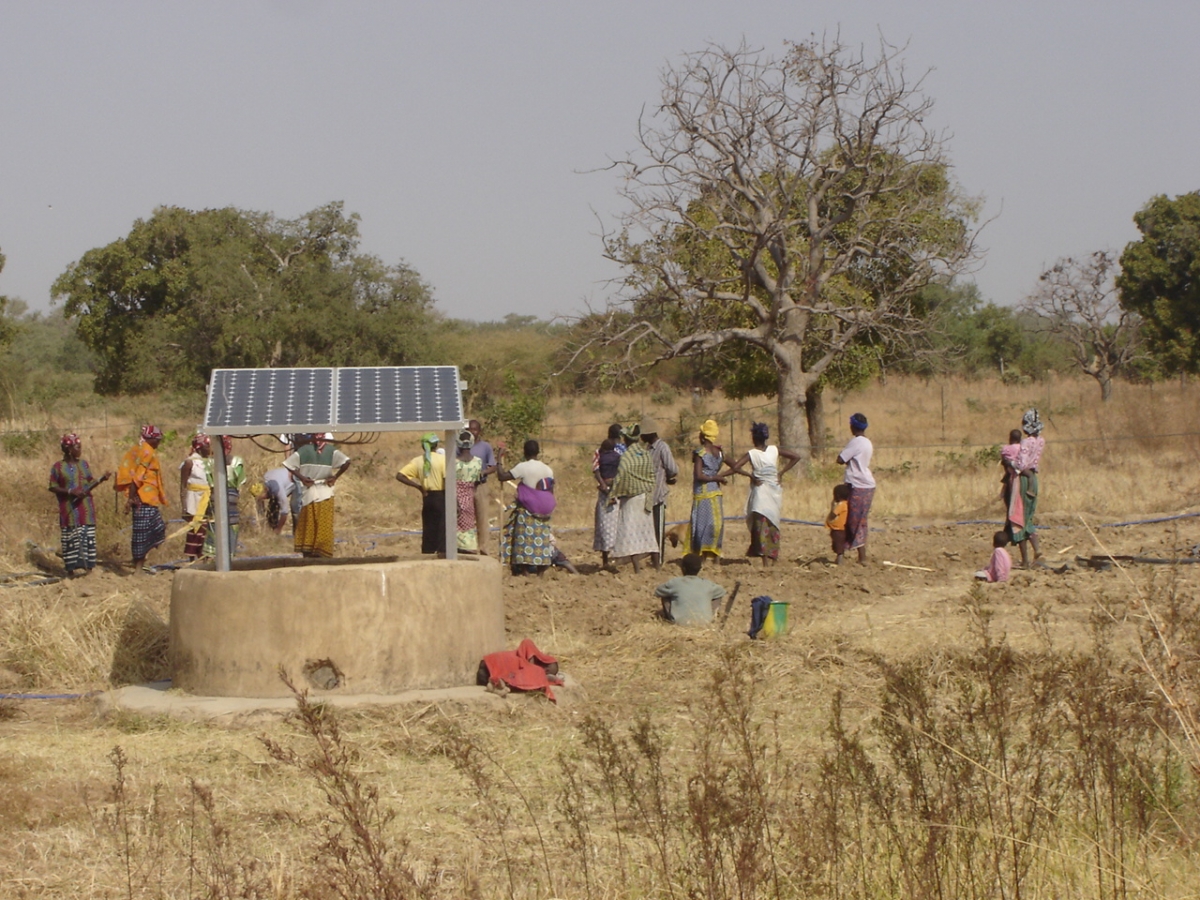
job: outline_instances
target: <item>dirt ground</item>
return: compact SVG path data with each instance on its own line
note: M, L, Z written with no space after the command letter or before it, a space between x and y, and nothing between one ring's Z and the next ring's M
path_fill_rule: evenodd
M746 641L751 599L762 594L789 603L790 635L780 642L781 648L827 638L859 652L892 654L961 642L964 630L952 625L973 585L972 573L987 564L994 525L921 522L893 519L873 520L867 566L849 560L835 567L825 528L785 523L780 562L768 568L745 557L746 531L740 519L726 521L725 559L706 563L703 575L730 589L741 586L724 628L677 629L657 619L653 587L679 573L680 549L669 549L661 572L644 563L636 575L628 561L620 561L615 571L602 570L589 528L556 528L556 539L581 574L556 567L540 577L503 575L507 635L512 646L528 636L545 651L582 662L614 645L645 640L677 631L705 631L705 641ZM1121 618L1136 604L1138 592L1171 581L1195 588L1200 576L1200 536L1200 517L1185 514L1183 518L1118 527L1079 520L1043 521L1041 536L1044 565L1023 572L1016 547L1012 548L1015 564L1010 583L982 586L984 601L994 611L996 626L1015 641L1035 634L1034 616L1051 627L1040 632L1069 643L1086 639L1088 623L1100 604ZM86 598L139 597L167 620L171 572L132 577L125 568L103 566L87 578L23 591L47 591ZM419 538L413 534L359 540L345 534L337 555L419 557ZM291 550L287 536L244 534L244 555L284 554ZM1096 570L1078 559L1106 554L1184 561L1176 566L1139 563ZM610 688L599 665L593 678L579 678L602 691ZM11 677L0 689L17 688Z

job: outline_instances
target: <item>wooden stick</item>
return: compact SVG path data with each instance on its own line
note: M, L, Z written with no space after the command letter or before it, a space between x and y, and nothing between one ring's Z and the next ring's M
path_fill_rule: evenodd
M916 566L901 564L885 560L881 563L886 566L910 570L930 572L936 571L934 569L925 567Z
M721 612L721 628L724 629L726 620L730 617L730 611L733 607L733 601L738 599L738 588L742 587L742 582L738 581L733 582L733 589L730 593L730 599L725 601L725 608Z
M1073 549L1074 545L1070 545L1056 552L1060 555L1065 553L1072 549Z

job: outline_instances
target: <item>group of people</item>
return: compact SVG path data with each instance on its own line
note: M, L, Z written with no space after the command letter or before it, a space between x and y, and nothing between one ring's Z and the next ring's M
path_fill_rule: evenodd
M541 574L554 564L575 570L554 541L550 523L556 504L554 471L540 457L540 443L531 439L524 443L522 460L508 468L504 463L506 448L502 443L494 447L482 437L481 423L472 419L456 439L455 468L455 534L457 551L472 554L489 555L490 477L517 484L514 502L505 510L500 541L500 558L516 575ZM394 477L402 484L422 494L422 554L445 553L447 537L445 482L447 461L439 436L430 432L421 438L422 453L405 464Z
M131 517L131 555L135 574L144 571L148 553L178 534L185 534L184 553L191 562L215 555L213 490L215 486L211 437L197 433L191 441L189 454L179 466L179 500L185 527L169 536L163 511L169 506L162 464L157 451L164 435L159 426L147 423L141 430L139 442L125 453L115 474L114 489L125 498L125 510ZM290 453L281 467L267 473L262 483L251 486L251 493L269 508L268 522L279 533L290 511L293 515L296 551L307 557L333 556L333 485L350 464L350 459L333 445L329 435L297 435L285 437ZM68 577L87 576L96 566L96 516L93 491L114 476L110 471L97 478L82 455L82 440L71 432L60 439L62 458L51 467L48 488L58 499L62 558ZM248 478L243 458L234 454L232 438L221 436L225 460L230 553L236 545L239 525L239 498Z
M525 441L521 462L505 467L505 447L484 441L477 419L457 436L454 458L457 551L489 554L490 478L517 483L515 500L504 512L498 553L515 574L540 574L553 565L572 567L554 540L550 521L556 505L554 470L542 460L537 440ZM593 545L607 568L627 558L636 573L645 560L657 569L662 565L667 539L666 501L681 471L654 418L645 417L636 425L613 424L594 456L592 468L597 488ZM750 479L746 513L750 555L770 565L779 560L783 494L780 478L800 460L799 454L769 443L770 430L763 422L751 425L752 447L731 463L724 457L718 423L710 418L701 425L692 454L691 514L682 538L687 552L701 558L722 556L724 537L723 488L734 475ZM250 488L272 529L280 534L291 516L296 552L311 558L331 558L334 540L334 486L352 462L326 433L283 436L286 458ZM131 554L136 572L143 569L148 553L168 539L163 511L167 498L158 448L164 434L158 426L145 425L137 445L124 454L114 482L132 518ZM58 497L64 563L72 577L91 571L96 561L94 489L114 475L92 476L78 435L62 437L63 458L51 468L50 489ZM867 516L874 491L866 417L856 413L850 422L853 437L837 460L846 467L846 490L838 490L829 522L839 563L846 550L858 550L860 562L866 559ZM214 554L212 491L215 486L211 437L197 433L179 470L179 499L185 525L185 555L194 561ZM446 552L446 455L438 435L430 432L421 438L421 452L397 471L396 480L422 494L422 553ZM243 460L234 454L231 438L224 436L231 550L236 544L239 495L248 478ZM1013 513L1019 517L1030 474L1018 474ZM1036 503L1036 464L1032 499L1023 502L1031 517Z
M593 457L593 473L597 486L593 549L600 552L605 568L614 560L629 558L636 573L640 559L649 556L652 565L659 568L664 551L665 507L669 486L676 482L679 471L668 445L658 437L658 425L647 417L637 426L612 425ZM761 558L765 567L776 563L780 554L783 493L780 478L802 459L798 453L769 443L770 429L761 421L751 424L751 448L730 463L719 443L721 427L711 418L701 425L692 454L692 489L690 518L681 538L686 552L702 559L722 557L724 538L723 487L732 476L748 477L750 488L745 511L749 537L748 557ZM866 436L867 417L857 414L851 420L852 439L837 460L846 467L848 514L835 526L831 524L838 563L847 549L857 550L860 561L866 561L867 518L876 485L869 469L872 447Z
M94 490L114 476L112 472L106 472L97 479L82 454L82 441L76 433L67 433L60 438L62 458L51 466L48 488L58 499L62 559L68 576L74 578L88 575L95 568L97 561ZM163 437L162 430L152 424L142 427L139 443L125 454L116 473L115 490L126 498L126 509L132 516L131 546L135 572L141 571L148 553L166 540L166 524L161 512L167 500L157 448Z
M640 561L647 558L655 568L659 568L664 554L666 537L666 503L670 486L676 484L679 470L669 445L659 438L657 421L645 416L639 424L627 427L617 424L610 426L608 436L594 454L592 467L598 490L595 513L593 549L601 552L603 565L607 568L617 559L630 558L634 572L639 571Z

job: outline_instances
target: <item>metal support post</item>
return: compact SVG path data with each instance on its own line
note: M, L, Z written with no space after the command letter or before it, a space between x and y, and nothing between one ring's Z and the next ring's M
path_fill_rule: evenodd
M457 502L456 483L457 431L446 431L443 441L445 452L445 477L444 481L445 519L445 558L449 560L457 560Z
M231 568L231 548L229 544L229 517L227 483L227 465L221 436L215 434L212 438L214 484L213 489L213 501L214 519L212 527L216 529L214 540L216 557L215 563L218 572L229 572Z

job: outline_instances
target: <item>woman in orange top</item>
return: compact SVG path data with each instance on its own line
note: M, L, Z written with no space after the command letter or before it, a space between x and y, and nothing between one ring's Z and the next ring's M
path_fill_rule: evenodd
M156 425L145 425L141 431L141 439L138 445L126 452L119 467L115 483L115 491L127 494L127 510L131 512L133 521L131 547L135 575L142 570L148 552L163 543L166 538L166 526L160 509L168 504L156 450L164 434Z

